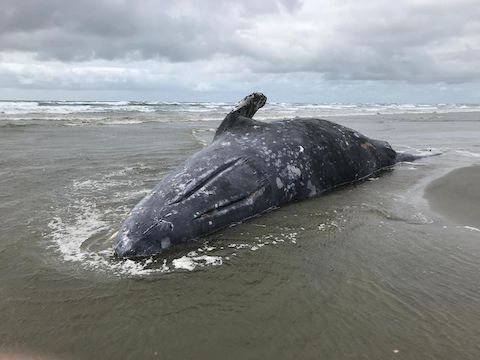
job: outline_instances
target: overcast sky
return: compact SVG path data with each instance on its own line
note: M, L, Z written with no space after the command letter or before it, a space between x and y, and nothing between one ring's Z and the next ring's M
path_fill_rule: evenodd
M332 102L480 102L480 11L479 0L238 0L234 1L220 0L0 0L0 99L47 99L233 101L254 90L262 91L273 101Z

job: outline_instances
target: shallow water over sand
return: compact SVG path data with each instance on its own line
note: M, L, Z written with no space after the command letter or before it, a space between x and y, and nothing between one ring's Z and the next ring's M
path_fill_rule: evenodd
M198 116L182 121L154 121L155 117L128 119L110 113L108 122L100 122L93 114L91 119L76 121L74 115L59 121L31 120L0 121L0 270L0 348L49 355L60 359L119 358L325 358L478 359L480 324L480 231L474 217L462 222L433 211L423 196L426 186L452 170L480 163L480 114L449 114L385 115L333 118L374 138L388 140L394 148L411 152L443 152L441 156L400 164L393 170L319 198L292 204L159 258L137 262L112 259L112 239L126 213L168 172L209 142L219 121L196 121Z
M480 165L465 167L456 169L444 176L432 182L425 190L425 196L434 210L453 220L457 223L473 228L473 225L480 225L480 192L479 188L480 180Z

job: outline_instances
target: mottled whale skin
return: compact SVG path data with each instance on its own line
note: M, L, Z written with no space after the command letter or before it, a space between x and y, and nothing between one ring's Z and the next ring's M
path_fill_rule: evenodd
M211 144L191 157L181 166L169 174L146 196L134 208L121 226L114 249L116 256L130 258L156 255L173 245L185 243L278 207L284 204L320 195L341 185L351 183L368 177L381 169L389 167L401 160L415 160L414 156L396 153L387 142L371 139L351 129L322 119L300 118L264 123L252 119L254 113L266 103L264 94L254 93L242 100L234 110L228 114L218 129Z

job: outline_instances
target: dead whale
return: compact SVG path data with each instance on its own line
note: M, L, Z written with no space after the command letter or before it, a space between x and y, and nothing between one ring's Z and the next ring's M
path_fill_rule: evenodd
M251 118L265 104L266 98L262 93L253 93L242 100L233 111L227 115L217 130L213 141L209 146L190 157L185 163L163 178L157 186L135 206L121 226L114 249L115 256L130 258L157 255L175 244L183 244L278 207L289 202L317 196L342 185L365 179L380 170L392 166L397 162L416 160L416 156L396 153L387 142L371 139L354 130L326 120L310 118L300 118L264 123Z

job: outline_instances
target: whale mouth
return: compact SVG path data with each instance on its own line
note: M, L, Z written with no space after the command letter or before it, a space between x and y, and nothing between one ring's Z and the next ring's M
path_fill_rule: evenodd
M119 234L117 244L114 249L114 255L116 258L139 259L158 255L162 253L171 246L171 242L169 237L165 237L159 242L139 242L129 237L128 231L127 233Z
M119 259L140 259L159 255L164 251L156 248L155 251L148 251L148 249L146 249L139 251L134 248L123 247L121 246L117 246L114 250L114 257L118 258Z

